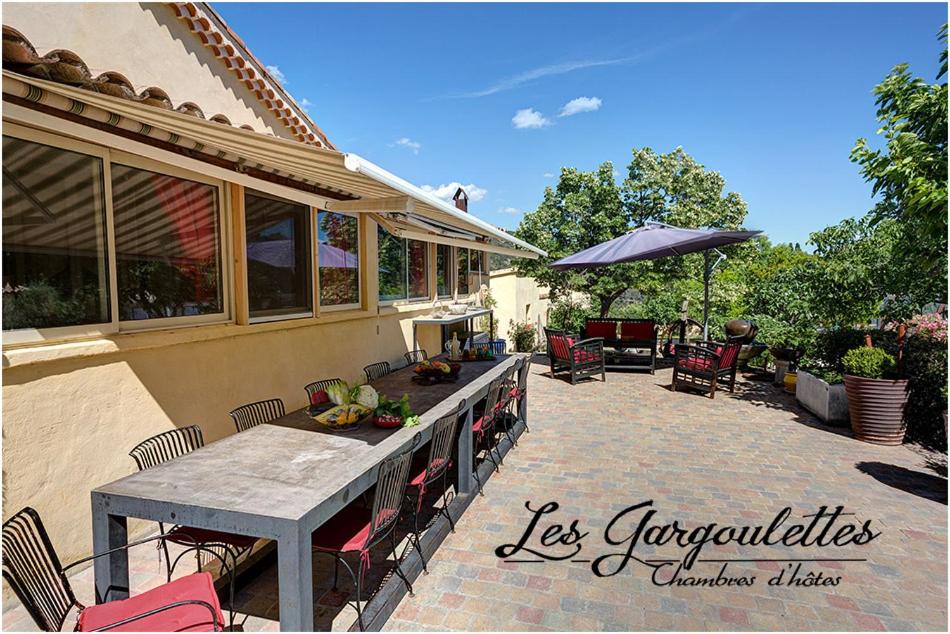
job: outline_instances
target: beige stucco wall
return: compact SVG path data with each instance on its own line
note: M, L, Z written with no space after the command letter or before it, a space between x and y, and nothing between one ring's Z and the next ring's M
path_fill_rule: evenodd
M495 313L499 321L499 330L508 342L509 349L513 349L513 341L509 332L511 320L518 322L530 321L540 330L547 322L547 315L549 307L548 289L540 285L532 278L518 276L513 268L490 272L490 284L492 296L498 302Z
M407 311L380 317L378 335L375 316L316 325L285 327L278 325L198 327L208 339L175 343L181 332L150 333L147 345L136 349L17 365L27 351L4 351L3 392L3 484L4 518L27 504L39 510L64 561L71 561L91 551L90 489L135 471L135 465L127 452L142 439L177 426L200 424L207 442L235 432L227 412L243 403L280 396L289 410L306 405L304 385L310 381L338 376L350 381L361 379L363 365L380 360L398 361L411 345L411 318L421 313ZM437 329L419 329L420 344L430 350L436 349ZM153 527L139 524L138 532Z
M295 138L283 125L199 40L165 3L120 3L3 3L2 24L13 27L27 37L41 55L56 49L68 49L81 57L95 76L105 71L116 71L124 75L138 91L151 86L161 88L169 95L174 105L189 101L199 106L207 117L221 113L237 126L248 124L256 130L288 138Z

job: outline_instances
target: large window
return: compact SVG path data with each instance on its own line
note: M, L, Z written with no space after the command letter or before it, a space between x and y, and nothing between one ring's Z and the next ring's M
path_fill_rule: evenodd
M436 273L437 295L440 297L448 297L452 295L451 272L452 274L452 247L440 244L436 246Z
M103 159L11 137L3 136L2 235L3 289L2 330L35 329L107 323L111 320L110 312Z
M249 317L254 318L312 314L312 293L309 207L259 194L247 192L245 196L246 240Z
M430 297L428 274L428 243L395 237L379 226L378 231L379 276L379 301L389 301L409 299L425 299Z
M318 212L318 248L320 295L320 306L325 307L350 307L358 305L360 301L359 274L359 223L357 218L344 214L329 212Z
M223 313L218 190L215 186L114 163L111 167L119 314L119 320L139 320Z

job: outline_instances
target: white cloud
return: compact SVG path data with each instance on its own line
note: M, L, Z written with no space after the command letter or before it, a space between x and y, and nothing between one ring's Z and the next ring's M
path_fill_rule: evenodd
M498 208L498 213L513 215L520 215L524 213L523 211L514 207L507 206L509 207Z
M395 141L393 145L403 147L411 150L416 156L421 148L421 143L414 141L407 137L403 137Z
M483 199L487 194L487 190L472 183L464 185L458 182L450 182L450 183L437 186L424 185L420 188L426 192L431 194L440 199L451 202L458 188L462 187L469 197L470 202L477 202Z
M591 112L599 110L602 104L602 100L597 97L579 97L570 101L563 106L558 116L561 117L566 117L585 112Z
M550 76L560 75L587 68L615 65L632 61L636 58L623 58L619 59L583 61L575 61L549 65L536 68L508 77L499 80L487 88L472 92L449 95L450 98L471 98L482 97L513 89L532 81Z
M550 172L545 172L543 175L544 177L549 179L554 177L554 174Z
M305 112L309 113L309 108L315 104L306 98L302 98L302 99L298 101L298 104Z
M540 128L551 125L551 121L544 117L542 113L531 108L519 109L512 118L512 123L516 129L533 129Z
M277 81L282 84L286 84L286 78L278 66L274 65L266 65L265 68L270 75Z

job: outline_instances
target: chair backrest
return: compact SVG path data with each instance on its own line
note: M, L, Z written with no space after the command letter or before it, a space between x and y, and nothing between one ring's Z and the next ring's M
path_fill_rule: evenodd
M38 514L33 508L26 507L4 522L2 528L2 575L22 603L38 627L45 631L59 631L72 608L79 605L69 584L61 564Z
M325 391L331 385L342 382L341 378L333 378L313 382L305 386L308 402L310 402L313 394L321 390Z
M503 375L494 379L490 384L485 400L484 416L489 417L494 416L496 407L500 401L501 393L505 383L506 377Z
M392 371L389 362L384 361L365 366L364 371L368 382L374 381L387 375Z
M134 447L129 453L141 471L188 453L204 445L202 432L198 424L183 428L175 429L158 434L143 441Z
M416 364L428 359L427 352L423 349L418 349L412 351L406 352L404 355L407 365L411 365Z
M286 415L284 405L281 399L275 398L256 402L244 405L228 413L235 423L238 433L256 426Z
M724 346L720 355L719 368L722 369L731 368L737 363L739 352L742 346L742 344L739 338L730 338Z
M599 337L608 340L616 340L618 327L617 320L613 319L602 319L588 318L585 323L583 339Z
M455 410L439 419L433 424L433 434L430 444L429 455L423 482L427 483L442 475L448 467L456 435L460 413L462 413L465 402L463 399Z
M570 357L568 335L563 331L557 330L553 330L545 328L545 334L547 341L547 348L549 356L554 359L568 360Z
M522 395L526 393L527 384L530 368L532 361L532 357L529 355L523 358L523 361L518 378L517 385L520 394Z
M656 339L656 325L654 320L650 319L625 319L620 321L620 338L639 341L652 341Z
M405 495L413 453L412 448L402 453L388 458L381 463L379 468L374 498L369 532L364 548L368 548L381 540L394 528L399 516ZM419 443L421 436L417 433L414 439L413 448Z

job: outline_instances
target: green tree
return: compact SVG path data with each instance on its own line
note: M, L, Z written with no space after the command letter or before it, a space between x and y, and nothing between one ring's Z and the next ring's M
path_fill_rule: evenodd
M874 221L892 217L900 221L900 250L917 265L919 275L930 280L930 291L934 300L946 298L948 193L947 188L947 135L948 113L947 88L947 24L938 33L942 46L937 83L929 84L921 77L912 77L907 64L900 64L873 90L877 96L878 116L881 126L877 133L885 139L885 149L872 149L866 139L860 138L851 153L851 159L861 166L861 173L873 186L873 193L881 197L871 214Z
M584 290L595 300L602 314L606 315L612 302L631 286L634 280L629 265L606 266L584 271L557 271L550 267L551 262L624 234L630 227L629 218L622 203L620 190L614 178L612 164L606 161L594 171L588 172L563 167L557 186L545 188L543 200L536 210L525 215L514 235L547 251L549 256L533 260L519 259L516 265L520 273L533 277L541 284L549 287L553 298L567 298L573 290Z

